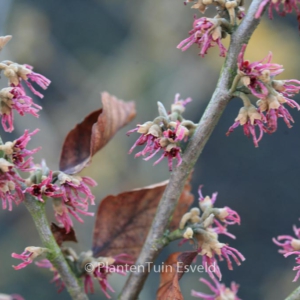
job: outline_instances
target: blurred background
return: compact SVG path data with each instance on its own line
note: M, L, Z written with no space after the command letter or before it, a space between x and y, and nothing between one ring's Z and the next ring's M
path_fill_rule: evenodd
M62 145L67 133L90 112L101 107L100 92L107 91L124 100L135 100L138 114L135 120L125 128L93 159L93 164L82 173L92 177L100 184L94 190L98 203L107 195L159 182L169 177L166 161L153 168L151 163L126 154L138 136L133 134L129 139L124 133L138 124L157 117L156 101L160 101L169 107L178 91L183 98L192 97L194 101L187 107L185 118L198 122L213 92L223 60L218 55L218 49L210 49L205 59L198 56L199 49L195 46L183 53L175 46L187 36L192 24L195 11L184 5L182 0L145 1L97 0L54 0L50 1L32 0L1 0L0 5L0 30L2 35L11 34L13 38L1 54L0 58L33 65L36 71L51 79L52 83L42 100L35 97L35 102L43 106L39 119L29 116L15 118L15 131L9 135L0 130L5 141L18 137L27 129L41 128L30 144L31 148L42 145L43 149L36 155L36 162L45 157L50 168L57 169ZM196 200L198 184L204 184L204 195L219 191L218 206L228 206L238 211L242 219L241 226L231 226L231 232L237 236L237 240L230 241L222 236L221 241L228 242L244 254L246 261L229 272L225 263L220 263L224 281L228 285L232 280L240 284L239 296L243 299L281 300L300 284L291 282L296 274L292 271L294 264L294 257L285 258L277 253L278 248L271 242L273 237L284 234L292 234L292 224L299 226L300 206L300 114L291 110L296 122L291 130L280 119L277 132L271 136L264 136L257 149L253 146L252 141L244 136L240 127L229 138L224 135L233 123L241 104L240 99L234 99L228 106L205 148L196 166L193 181L193 190ZM10 266L20 263L11 257L12 252L21 253L26 246L41 245L32 221L24 206L20 205L11 212L0 210L0 292L8 294L19 293L27 300L46 299L70 299L66 292L57 295L55 286L49 282L52 277L51 272L31 265L17 272ZM276 16L274 22L265 18L255 33L247 50L246 57L252 60L258 60L266 56L270 49L273 53L273 61L284 65L285 71L280 78L300 78L300 72L298 55L300 43L296 17L293 15L283 19ZM86 217L83 225L75 223L79 244L75 246L77 251L85 251L91 248L92 240L93 218ZM206 288L197 280L204 274L188 273L182 279L180 283L185 299L195 299L190 296L191 289L207 292ZM159 283L159 275L152 272L139 299L153 300ZM116 292L111 299L116 299L126 279L121 276L112 276L109 280ZM157 264L165 260L170 253L178 250L176 241L159 256ZM90 299L106 299L95 281L96 293ZM51 204L48 211L50 221L54 221ZM1 86L6 86L6 79L2 77Z

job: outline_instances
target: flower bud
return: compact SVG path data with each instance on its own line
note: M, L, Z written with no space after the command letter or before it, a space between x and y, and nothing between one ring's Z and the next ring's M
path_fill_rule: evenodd
M138 125L138 129L137 132L143 134L147 134L149 129L153 124L153 122L149 121L141 125Z
M199 223L201 221L200 216L200 212L199 208L195 207L196 208L192 208L190 211L191 214L190 219L193 224L195 223Z
M183 235L183 238L188 239L192 239L193 237L193 230L189 227L187 228L186 229Z
M203 226L206 228L213 224L214 220L214 214L210 214L205 220L203 223Z
M213 207L213 203L210 197L208 196L206 196L203 200L199 201L199 205L200 209L204 212L207 208L209 208Z
M291 244L291 245L295 251L296 251L300 250L300 240L298 239L292 239Z

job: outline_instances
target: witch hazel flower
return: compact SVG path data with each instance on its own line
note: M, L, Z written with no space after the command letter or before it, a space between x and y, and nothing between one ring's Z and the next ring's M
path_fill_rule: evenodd
M204 14L208 6L211 5L217 6L218 16L220 17L224 17L228 18L228 16L229 16L231 24L234 25L236 21L236 16L238 19L242 19L244 17L245 13L244 14L243 1L241 0L209 0L185 0L185 4L191 2L195 4L190 8L197 9L202 13Z
M206 227L205 230L200 230L198 234L196 232L195 237L198 242L198 249L199 253L202 257L202 261L203 265L208 265L208 273L210 277L217 276L221 281L221 272L216 272L216 266L217 264L216 257L218 257L220 261L226 260L227 264L229 270L233 270L232 258L238 266L245 260L245 257L236 249L218 241L218 236L216 232L212 228ZM214 268L210 268L211 265Z
M11 256L14 258L23 260L24 261L17 266L13 266L13 267L15 270L19 270L26 267L28 265L32 263L35 258L44 254L48 252L48 249L39 247L29 246L31 247L26 247L23 253L19 254L14 253L13 252Z
M37 198L40 202L44 202L44 201L43 197L56 198L62 197L63 195L59 187L56 185L52 183L53 177L53 173L51 170L48 175L49 176L42 175L44 176L41 176L42 181L39 183L34 183L32 184L24 190L24 193L28 193Z
M39 130L40 129L37 129L30 133L29 134L29 130L25 130L24 134L16 140L12 142L6 142L5 144L1 145L0 146L0 151L1 149L4 153L7 159L13 163L15 168L19 170L24 172L32 170L33 163L33 159L32 155L39 151L42 148L40 147L30 150L26 149L28 143L31 139L32 136L36 134ZM29 156L28 160L26 158Z
M22 117L26 114L30 114L35 117L39 117L38 112L42 107L38 105L33 102L32 98L26 95L24 90L19 87L10 87L4 88L0 91L0 98L1 106L0 113L2 125L4 130L11 133L14 129L13 123L14 119L13 110L17 111Z
M98 184L94 180L89 177L85 177L75 176L68 175L60 171L57 177L61 189L63 194L62 197L65 202L69 202L83 207L85 209L88 205L88 200L90 201L91 205L95 205L95 196L91 193L90 187L94 187ZM80 201L80 203L77 202Z
M300 107L295 101L288 99L277 93L278 94L271 94L267 97L263 99L257 100L257 105L260 111L266 113L267 127L266 132L270 133L274 133L277 129L277 122L279 117L283 118L283 119L289 129L293 126L290 124L294 122L294 121L291 115L287 109L282 104L287 103L290 107L294 108L295 106L299 111Z
M114 291L108 281L108 277L112 274L126 275L127 268L134 263L131 259L129 255L123 253L110 257L93 257L92 251L83 252L78 256L72 248L65 248L64 254L72 261L71 268L74 268L79 275L79 276L83 278L84 284L84 288L86 293L94 293L94 279L98 281L101 289L105 296L110 299L111 297L108 292L114 292ZM65 286L58 272L51 262L45 259L42 260L36 263L37 267L46 268L53 272L54 276L51 282L54 282L59 288L58 292L61 292Z
M91 277L89 274L85 275L84 287L85 285L85 292L88 293L89 291L92 293L94 292L92 276L99 282L102 291L107 298L109 299L112 297L108 294L108 290L109 291L113 293L115 292L111 286L108 281L108 275L109 275L115 272L116 273L124 276L127 274L126 273L119 270L114 267L113 265L115 261L113 258L106 258L105 257L106 261L105 263L102 262L100 267L96 267L93 272Z
M300 276L300 229L295 226L293 226L293 228L296 238L293 237L288 235L282 235L277 237L277 239L273 238L273 242L278 246L281 248L278 252L284 255L284 257L287 257L291 255L297 255L296 259L295 257L296 263L299 264L292 269L295 271L297 271L296 275L293 281L294 282L298 280Z
M217 258L221 261L226 260L228 268L231 270L233 269L232 260L234 260L237 265L241 265L241 261L245 260L244 256L236 249L231 247L230 246L219 241L219 234L223 234L232 238L236 238L227 231L227 225L240 224L240 217L236 212L228 207L220 208L214 207L217 197L217 193L213 193L212 197L206 196L204 197L201 191L202 186L199 187L199 206L202 212L202 217L199 208L193 208L187 213L183 215L179 225L179 229L184 230L183 237L187 240L189 239L195 242L199 253L202 257L202 264L208 266L207 270L210 277L217 276L220 280L222 275L217 263Z
M285 97L291 97L295 96L295 94L299 93L300 89L300 81L295 79L290 79L292 80L273 80L272 83L272 87L277 91L280 93Z
M129 154L131 154L136 147L139 146L145 145L144 149L136 154L135 153L135 157L144 156L148 154L150 155L154 153L156 154L162 147L161 147L159 143L159 139L162 135L162 131L161 127L157 124L155 124L152 122L147 122L143 124L138 124L137 127L127 132L127 136L134 132L140 133L141 135L130 149L128 153Z
M300 249L300 228L298 228L295 226L293 226L293 228L296 238L288 235L282 235L272 239L274 243L278 246L282 248L278 252L282 254L286 254L295 251L299 251Z
M210 289L214 294L212 295L207 294L193 290L192 289L191 294L193 297L200 298L206 300L241 300L237 295L239 287L235 282L232 282L230 288L227 287L214 278L212 278L213 284L207 280L203 278L200 278L200 282L201 282L208 286Z
M296 264L298 264L298 266L295 266L293 269L293 271L297 271L296 274L296 275L293 280L293 282L295 282L299 279L300 275L300 251L291 251L293 252L289 252L285 254L284 253L284 257L287 257L291 255L297 255L296 259L295 257Z
M208 49L218 44L220 51L220 56L225 57L227 51L223 44L222 44L221 40L225 35L222 30L221 23L221 19L213 18L214 19L204 17L194 20L193 25L193 29L189 33L190 36L178 44L177 48L185 51L194 44L197 44L201 49L199 54L203 57L207 54Z
M22 65L9 61L3 61L0 65L0 70L3 70L4 75L8 78L10 86L14 87L18 87L24 89L20 82L24 81L27 86L31 91L34 94L43 99L43 95L40 92L36 91L34 87L32 86L31 82L35 82L38 85L45 90L49 85L52 82L44 76L40 74L33 71L33 67L27 64Z
M127 136L134 132L141 134L129 151L130 155L137 146L144 146L143 150L135 154L135 157L143 157L147 161L153 158L158 153L162 151L160 158L154 162L154 165L158 164L166 157L168 161L169 170L172 171L174 158L177 161L176 168L182 163L181 153L182 151L181 146L183 142L187 142L188 138L192 135L197 125L191 121L183 119L182 114L185 110L185 106L192 101L191 98L181 99L179 94L175 94L175 100L171 107L171 112L168 113L162 103L158 101L158 106L159 116L152 121L145 122L144 124L138 124L137 127L127 132Z
M174 102L171 106L171 110L172 112L176 112L180 114L181 114L185 111L186 107L186 105L192 102L192 98L189 97L185 99L180 99L180 95L178 92L175 96Z
M233 225L237 224L240 225L241 220L239 215L237 212L226 206L222 208L214 208L214 205L217 199L218 192L212 193L212 197L206 196L204 197L202 193L202 189L203 185L200 185L198 190L199 198L199 206L203 212L204 212L208 211L211 215L211 213L218 219L222 222L228 225Z
M237 65L238 67L236 81L240 81L244 86L248 88L253 95L259 98L267 96L269 92L267 86L267 84L271 82L271 78L283 72L283 68L282 65L271 63L272 55L271 51L264 59L259 61L250 63L248 60L244 60L244 56L247 45L244 44L238 56L238 60Z
M111 257L100 257L96 258L88 257L87 259L83 260L82 265L84 265L86 272L84 275L84 285L86 293L94 293L93 278L98 281L101 289L105 296L109 299L112 297L107 292L115 292L111 286L108 281L108 277L112 274L117 274L125 276L127 271L126 266L132 265L134 262L130 260L130 256L124 253ZM92 266L92 268L88 269L85 267L88 265ZM91 255L91 252L86 252L85 255Z
M89 201L91 205L95 205L94 201L95 197L91 192L90 187L96 186L97 184L94 180L88 177L72 176L59 171L60 172L55 172L55 179L52 181L58 181L60 193L58 199L53 199L53 206L55 214L55 217L59 223L63 225L67 233L70 231L73 226L73 222L70 216L71 214L78 222L83 223L84 221L78 214L90 216L94 216L94 213L88 212Z
M168 144L167 146L163 147L164 151L160 158L156 161L155 161L153 165L157 165L159 163L166 157L168 161L169 172L170 171L172 171L173 167L173 159L177 159L176 169L178 167L179 167L182 162L182 159L180 154L181 152L181 148L177 146L175 145L177 144ZM149 156L146 158L145 159L146 161L152 158L156 153L153 153L155 154Z
M87 208L83 209L78 208L78 203L65 202L61 199L53 199L53 208L55 213L55 217L58 222L63 225L63 226L66 230L66 234L67 232L68 234L73 226L73 222L70 216L70 215L74 217L78 222L83 223L84 223L84 219L80 218L78 214L89 216L94 216L94 213L90 212L87 211Z
M5 159L0 157L0 196L2 200L2 209L6 209L8 203L8 210L11 211L13 201L17 205L23 201L24 197L22 189L22 185L21 185L24 181L13 169L14 165Z
M263 0L258 9L255 15L255 18L260 18L265 7L269 4L268 13L269 18L273 20L273 9L281 16L285 16L286 14L291 13L295 11L299 17L300 12L299 5L299 0Z
M244 106L240 110L238 115L235 120L234 124L229 128L226 134L228 137L237 127L242 126L244 133L249 139L251 135L254 144L258 148L258 142L262 139L265 128L264 124L266 121L265 117L255 106L251 104L250 100L245 97L243 97L244 102ZM259 135L257 136L256 128L258 129Z
M214 222L214 226L216 227L213 227L214 232L218 234L218 235L223 234L233 239L236 239L236 236L229 232L228 233L227 226L228 225L223 225L218 221L215 219Z
M291 115L285 106L286 105L292 108L296 108L300 111L300 106L297 102L289 98L300 92L300 81L294 79L288 80L275 80L274 77L281 73L283 69L281 65L271 63L272 54L270 52L267 57L260 61L251 63L244 60L244 54L246 46L244 44L238 58L238 70L231 89L232 95L239 97L243 100L244 107L240 109L239 114L234 123L228 130L227 135L240 125L243 126L244 134L250 138L251 135L255 146L258 147L258 143L262 138L264 132L271 134L277 130L278 117L283 119L289 129L294 121ZM239 90L242 87L236 87L240 83L248 89L250 93L259 98L256 104L258 108L252 105L247 95ZM255 129L258 128L258 136Z

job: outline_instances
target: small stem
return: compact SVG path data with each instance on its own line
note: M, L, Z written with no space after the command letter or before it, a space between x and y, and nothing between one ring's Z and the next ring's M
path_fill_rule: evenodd
M300 300L300 287L296 288L287 298L284 299L287 300Z
M53 236L48 223L45 212L45 205L39 202L30 195L31 194L26 193L24 203L27 209L32 217L44 247L50 250L49 254L47 256L48 259L58 271L60 276L73 300L88 300L87 295L83 292L83 287L78 278L74 275L64 257L59 246L57 244Z
M217 20L219 21L219 26L221 26L223 30L229 34L232 34L233 30L233 28L232 24L228 22L225 18L221 18Z
M248 107L252 105L251 101L250 100L247 95L241 92L236 92L232 94L235 96L241 98L245 107Z
M161 249L168 245L171 242L180 239L184 238L183 237L183 233L185 232L186 228L182 229L177 229L168 234L161 239L157 241L157 249Z
M231 93L233 94L236 90L238 84L241 78L242 77L238 74L237 74L234 79L231 87L230 92Z

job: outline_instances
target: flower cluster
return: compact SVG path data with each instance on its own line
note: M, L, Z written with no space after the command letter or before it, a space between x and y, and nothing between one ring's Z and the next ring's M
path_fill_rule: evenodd
M67 233L70 232L73 223L70 214L79 222L83 223L83 220L78 215L78 213L84 215L93 216L93 213L88 212L89 203L95 206L94 196L91 192L90 187L96 186L97 184L94 180L88 177L84 177L68 175L60 171L52 172L44 165L41 166L36 166L29 179L25 180L28 187L23 191L28 193L35 197L39 201L44 202L46 197L53 198L53 206L56 218L59 223L63 225Z
M211 266L214 268L208 268L208 272L211 277L217 276L221 281L221 273L217 263L216 256L218 256L221 261L225 259L230 270L232 270L232 258L239 266L241 261L245 260L244 256L239 251L234 248L230 247L226 244L219 242L218 235L220 234L224 234L232 238L236 237L227 232L227 225L240 224L240 217L237 212L227 207L219 208L215 208L214 205L217 197L217 193L214 193L211 198L210 196L203 197L200 185L199 192L199 208L193 208L182 217L179 227L181 229L185 229L183 236L186 240L193 240L197 245L198 251L202 258L202 265ZM200 214L200 208L202 212L202 217Z
M32 155L41 149L39 148L41 147L30 150L26 149L27 145L31 138L31 136L38 132L38 128L31 133L27 130L25 130L24 134L13 142L7 142L4 144L0 145L0 151L2 158L0 158L0 194L2 201L2 205L3 209L7 209L7 202L8 204L8 208L11 212L12 208L12 202L18 205L24 199L24 195L22 187L22 183L25 181L18 175L16 171L28 172L33 169L33 159Z
M34 103L31 97L27 96L22 82L25 82L26 86L36 95L41 98L44 96L32 86L31 82L35 83L43 89L47 89L51 81L44 76L33 71L33 67L27 64L21 65L11 61L6 60L1 62L0 63L0 72L3 71L3 75L7 77L9 86L0 90L0 102L1 106L0 113L2 125L5 131L12 132L14 129L13 123L14 119L13 110L15 110L22 116L26 114L30 114L38 118L38 112L42 107ZM11 38L11 36L0 37L0 49L1 51Z
M145 145L144 149L136 154L134 157L147 156L143 159L147 161L156 155L159 151L163 152L161 156L154 164L155 165L162 161L166 157L168 161L169 170L172 171L173 159L177 159L177 167L181 164L182 160L180 154L182 150L181 148L182 142L186 142L193 133L196 126L193 122L183 119L182 114L185 110L186 104L190 102L190 98L183 100L179 99L180 95L176 94L174 103L171 107L171 111L169 115L162 104L158 101L160 116L151 121L149 121L143 124L138 124L135 129L128 131L127 135L136 132L141 135L128 152L131 154L135 147Z
M34 154L42 148L40 147L30 150L26 149L28 143L31 139L32 136L36 134L39 130L40 129L37 129L32 132L30 134L28 130L25 130L24 134L16 140L12 142L6 142L5 144L1 145L0 146L0 150L4 152L5 158L9 161L14 164L14 167L18 170L25 172L31 171L34 164L33 163L33 159L32 155Z
M245 135L249 137L251 134L255 146L258 147L258 143L261 139L264 133L274 133L277 129L277 120L282 117L288 128L292 127L291 123L294 121L285 105L300 110L300 105L290 98L300 91L300 81L294 79L290 80L275 80L274 77L284 71L282 66L271 62L272 57L272 53L260 61L251 63L244 59L246 45L243 45L242 49L238 57L238 70L232 87L238 91L233 94L243 99L244 107L242 107L234 123L228 130L227 136L238 126L243 126ZM239 92L240 89L247 89L249 93L260 99L257 102L257 108L252 105L245 92ZM259 136L256 135L256 127L259 131ZM236 87L239 83L241 86Z
M273 242L278 246L282 248L277 251L285 256L283 257L287 257L291 255L298 255L295 259L298 266L294 267L293 270L297 272L295 277L293 281L294 282L298 280L300 276L300 229L295 226L293 228L296 238L292 237L293 236L286 235L278 236L277 239L273 238Z
M212 278L214 285L207 280L203 278L200 278L200 282L201 282L208 286L210 289L214 294L215 295L210 295L199 292L192 290L191 293L192 296L206 300L217 300L215 299L222 300L241 300L241 299L237 297L237 294L239 287L235 282L232 282L230 288L228 288L213 277Z
M24 194L28 193L35 197L39 202L44 202L46 197L53 198L55 216L59 223L63 224L68 233L73 225L69 214L82 223L83 221L78 215L78 213L85 215L93 216L93 213L87 212L88 208L89 202L93 205L95 204L94 200L95 198L89 188L95 186L96 182L88 177L71 176L59 171L53 172L48 169L44 162L40 165L34 165L32 155L38 151L41 147L30 150L26 149L28 143L33 135L37 133L38 129L30 133L27 129L22 136L13 142L7 142L0 146L0 150L4 158L0 158L0 195L2 199L2 205L3 209L7 209L7 202L9 210L12 210L12 202L19 204L24 198ZM18 175L14 169L26 172L31 172L30 177L25 181ZM26 182L27 188L23 189L21 184Z
M208 49L218 44L220 51L220 56L225 57L227 51L223 44L222 45L221 39L226 36L226 31L222 30L221 23L220 19L214 19L203 17L198 19L194 20L193 25L193 29L189 33L190 36L178 44L177 48L183 51L187 50L191 46L196 43L201 49L200 54L203 58L207 53Z
M73 225L73 222L68 214L72 215L75 219L81 223L84 221L78 216L78 213L89 216L93 216L94 214L87 211L90 202L91 205L95 205L94 198L95 200L95 196L91 193L90 188L96 186L97 184L94 180L89 177L85 177L75 176L68 175L60 171L57 178L60 188L62 195L61 199L54 199L53 204L56 220L63 225L68 233Z
M0 196L2 200L2 209L6 209L8 203L8 210L11 211L13 201L17 206L24 198L22 188L22 184L24 181L14 170L14 165L4 158L0 158Z
M189 33L189 37L180 42L177 48L183 51L187 50L192 45L196 43L201 50L199 54L203 57L207 54L208 49L218 44L220 51L220 56L225 57L227 50L222 43L222 39L232 32L232 26L236 24L237 18L241 20L244 16L243 0L232 0L234 1L226 0L219 1L207 0L197 0L192 7L199 10L200 12L205 13L208 5L216 5L218 14L213 18L202 17L198 19L195 17L193 24L193 29ZM188 0L185 2L194 2L194 0Z
M285 16L286 14L291 13L295 11L298 17L298 21L299 21L300 11L299 7L300 1L298 0L263 0L258 9L255 15L255 19L261 17L263 11L266 6L269 5L268 10L268 14L270 19L273 19L273 9L281 16Z
M113 288L111 286L108 281L108 276L113 273L121 275L126 275L126 269L123 265L129 266L133 264L133 262L128 260L129 256L126 254L120 254L113 257L100 257L96 258L92 257L91 251L81 253L78 257L75 252L69 248L66 250L68 257L72 257L72 265L77 271L82 269L82 276L84 280L84 286L85 292L93 294L94 292L93 277L98 281L102 291L109 300L111 298L107 291L114 292ZM52 271L54 275L51 281L55 283L58 288L58 292L61 292L65 287L64 283L63 283L57 270L53 266L49 260L44 259L36 263L37 266L43 268L47 268ZM121 268L117 266L122 266Z
M217 6L217 10L218 14L215 18L223 18L230 19L231 24L235 24L236 20L236 16L238 19L242 19L245 15L243 5L244 0L186 0L185 4L191 2L195 4L191 7L200 11L200 12L204 14L209 5L212 5Z
M1 110L0 112L2 119L2 125L5 131L11 132L14 128L13 123L14 118L13 115L13 110L15 110L21 115L27 114L31 114L36 117L38 117L37 113L41 108L40 106L34 103L31 97L27 96L24 87L20 84L23 80L29 88L33 93L43 99L43 95L34 89L29 80L36 83L45 90L50 83L50 80L39 74L32 71L32 67L28 65L20 65L16 63L9 61L4 61L0 63L0 69L8 79L10 87L4 88L0 91Z

